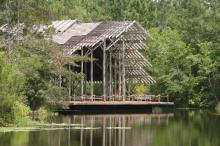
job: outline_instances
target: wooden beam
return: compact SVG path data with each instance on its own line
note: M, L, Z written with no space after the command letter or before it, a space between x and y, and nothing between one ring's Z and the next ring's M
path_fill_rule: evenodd
M118 63L118 81L119 79L118 84L118 92L119 98L121 101L121 88L122 90L121 85L121 81L122 83L121 78L121 52L119 49L118 56L119 56Z
M128 79L128 85L127 83L128 89L128 97L130 100L131 94L131 85L132 83L130 79Z
M114 62L114 88L115 92L114 90L115 97L116 99L117 91L117 61L115 57Z
M121 38L120 36L119 38L118 38L107 47L106 50L108 50L118 42Z
M109 60L109 95L112 100L112 53L110 49Z
M71 88L72 84L71 79L71 74L69 77L69 81L68 94L69 99L71 99ZM71 71L71 67L72 66L68 65L68 69L70 73L72 70Z
M84 68L85 72L84 85L84 91L86 95L87 92L87 76L88 72L87 67L87 62L85 62Z
M126 99L126 88L125 73L125 51L124 42L123 40L122 47L122 97L124 102Z
M84 98L83 96L84 92L84 76L81 80L81 97L82 101ZM83 71L84 67L84 63L82 59L81 64L81 73L83 76L84 73ZM81 49L81 57L83 57L84 56L83 49L82 47Z
M90 82L91 86L90 88L91 98L92 102L93 100L94 90L93 77L93 51L91 48L90 60L91 58L90 71L90 76L91 84Z
M106 41L104 38L103 51L103 96L105 102L106 100Z

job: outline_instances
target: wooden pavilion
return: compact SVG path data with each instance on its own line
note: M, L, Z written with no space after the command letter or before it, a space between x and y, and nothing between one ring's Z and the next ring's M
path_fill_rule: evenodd
M82 23L76 20L64 20L62 21L54 21L52 25L55 29L56 32L53 37L53 41L61 45L65 48L65 53L69 55L76 54L83 56L89 56L90 62L81 61L78 67L73 70L83 73L84 77L81 81L80 85L81 95L78 95L83 99L89 99L93 100L97 97L94 94L94 82L102 82L103 92L102 98L104 101L109 100L118 100L125 101L130 95L131 84L141 83L144 84L151 84L155 82L155 81L145 70L146 67L150 67L151 65L148 61L139 51L146 49L145 42L146 37L150 37L146 31L137 22L133 21L115 22ZM85 86L86 82L90 84L90 95L85 95Z

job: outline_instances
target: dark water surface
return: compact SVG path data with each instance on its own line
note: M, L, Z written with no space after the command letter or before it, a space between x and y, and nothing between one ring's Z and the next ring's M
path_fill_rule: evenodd
M59 129L35 131L27 131L0 133L0 146L220 146L220 116L214 115L207 112L195 111L174 111L174 112L155 114L119 114L97 115L76 115L62 116L55 120L57 123L68 123L77 124L71 127L73 128L66 127L63 129Z

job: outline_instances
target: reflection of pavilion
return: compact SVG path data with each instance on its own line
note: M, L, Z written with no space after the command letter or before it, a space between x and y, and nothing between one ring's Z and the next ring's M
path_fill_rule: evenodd
M146 114L124 115L77 115L70 117L69 122L73 124L80 124L79 138L80 142L80 146L107 146L118 146L149 145L152 138L152 134L151 130L145 130L146 127L151 128L152 125L166 125L169 123L169 119L173 116L172 112L171 114ZM69 142L71 140L71 136L69 132Z

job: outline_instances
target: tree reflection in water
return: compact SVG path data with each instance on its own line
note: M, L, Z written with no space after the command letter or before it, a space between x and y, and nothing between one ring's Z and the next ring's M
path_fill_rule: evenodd
M0 146L165 146L216 146L220 145L218 138L220 136L219 129L220 117L204 113L190 111L192 112L184 112L178 111L174 113L164 114L128 114L122 115L118 114L110 115L78 115L64 116L58 121L71 124L77 124L72 127L65 127L65 129L20 132L0 133Z

